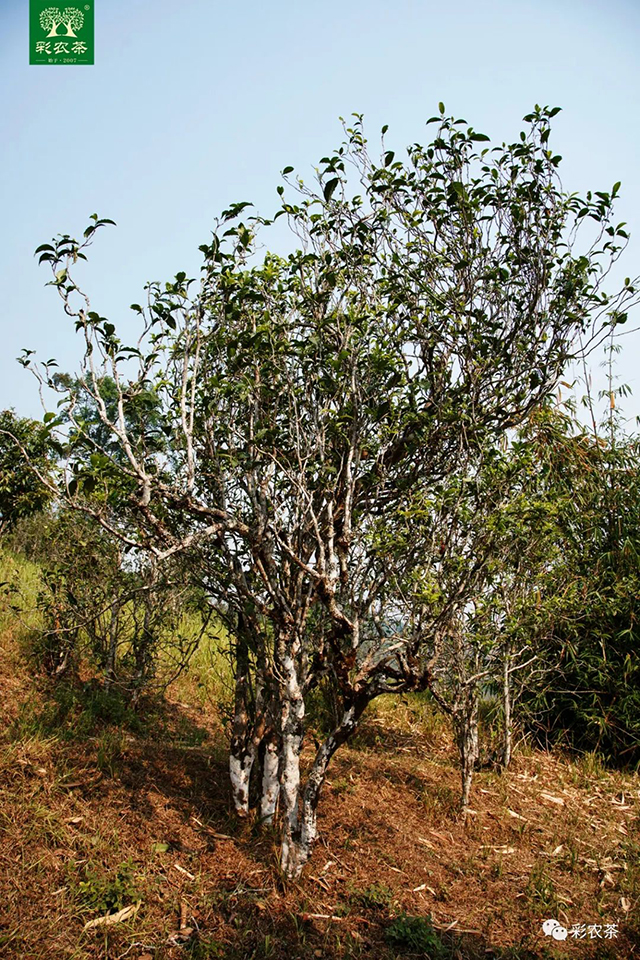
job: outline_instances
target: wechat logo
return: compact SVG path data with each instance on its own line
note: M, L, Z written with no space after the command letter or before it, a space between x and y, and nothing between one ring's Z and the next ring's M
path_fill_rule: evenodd
M568 931L566 927L562 926L556 919L547 919L542 923L542 928L545 935L553 937L556 940L566 940L568 935Z

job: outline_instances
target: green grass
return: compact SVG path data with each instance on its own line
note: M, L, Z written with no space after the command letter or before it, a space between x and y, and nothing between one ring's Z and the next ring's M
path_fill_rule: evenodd
M553 879L549 875L544 864L540 863L533 866L526 889L526 893L533 904L554 916L557 914L559 906L558 897Z
M229 638L225 627L220 623L212 623L194 652L189 662L188 669L177 678L172 685L174 696L187 698L192 695L201 707L209 706L227 713L233 697L233 685L232 666L229 654ZM201 622L195 614L185 614L181 622L181 632L188 639L194 639L200 630ZM160 657L165 657L165 667L168 654L164 650Z
M0 608L0 634L10 629L22 636L37 628L40 623L40 616L37 610L37 595L42 586L41 575L38 566L18 555L11 554L5 549L0 549Z
M78 882L72 874L70 889L73 897L82 911L100 916L117 912L123 908L139 901L141 897L134 865L130 860L119 863L112 872L106 874L99 864L90 863L84 866L83 879Z
M393 892L386 884L375 882L367 887L362 889L350 884L348 888L349 902L363 909L376 910L387 910L392 906L393 900Z
M387 928L385 932L385 939L394 949L402 952L419 953L433 960L445 960L451 956L451 952L444 944L428 918L410 916L403 913L396 917Z

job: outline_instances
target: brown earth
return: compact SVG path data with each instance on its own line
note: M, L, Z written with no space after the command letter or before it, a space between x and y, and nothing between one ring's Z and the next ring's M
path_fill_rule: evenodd
M91 685L56 692L41 678L33 677L24 655L6 633L0 671L0 701L6 720L0 743L0 956L8 958L133 958L222 958L246 960L367 957L500 958L603 958L640 956L637 909L640 892L640 781L636 775L605 771L590 759L578 762L540 751L520 750L508 774L487 768L476 774L472 813L465 824L457 813L458 774L450 733L424 700L386 700L375 706L352 744L335 757L320 805L321 838L300 883L285 883L278 872L276 834L252 821L238 822L231 813L225 765L224 731L214 709L200 703L194 679L180 679L161 704L147 704L115 726L86 711ZM559 942L541 932L541 922L553 916L566 926L591 925L585 938ZM129 919L84 930L87 922L132 905ZM604 938L605 924L618 924L617 937Z

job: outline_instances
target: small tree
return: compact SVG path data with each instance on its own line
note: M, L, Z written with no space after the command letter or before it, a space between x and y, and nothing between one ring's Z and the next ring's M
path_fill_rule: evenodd
M624 229L611 225L614 190L581 200L562 191L547 143L553 110L535 108L518 142L477 152L486 137L441 110L432 144L409 147L406 165L385 148L378 163L369 156L359 117L346 131L346 142L321 162L315 189L299 181L276 215L286 216L300 246L286 259L271 254L249 266L256 230L273 222L256 217L229 227L204 247L203 279L197 293L183 272L163 288L151 283L146 307L132 305L143 321L138 345L125 348L111 322L96 313L71 274L101 222L95 217L81 244L66 235L38 250L53 269L53 282L86 345L83 367L73 386L62 388L62 415L80 435L79 404L88 397L122 454L71 455L67 497L125 543L161 559L203 548L212 600L237 618L238 677L254 670L255 705L263 698L276 722L282 820L282 867L289 877L299 874L315 840L317 804L328 763L336 749L351 735L370 699L383 692L421 689L430 682L434 649L473 591L476 562L451 570L450 595L431 605L418 571L441 562L438 542L421 506L439 483L445 490L478 475L485 450L548 395L573 352L578 332L594 341L635 295L630 283L613 301L600 289L625 240ZM329 674L340 689L341 719L319 748L304 786L300 774L306 695ZM161 403L169 453L159 453L127 428L127 411L136 398L152 389ZM118 517L76 498L86 480L107 491L116 473L129 496L121 498ZM236 797L245 802L251 763L231 755ZM596 236L576 251L576 230L587 215L597 224ZM107 374L117 386L116 413L111 415L99 391ZM236 204L222 216L227 223L240 217L246 204ZM56 388L47 364L39 374Z
M527 579L528 569L541 557L547 560L552 533L547 505L532 487L530 473L532 458L526 445L517 438L485 450L474 475L464 474L435 499L432 492L427 517L439 546L439 561L421 569L425 592L432 607L451 602L452 597L459 598L450 616L429 646L431 665L428 685L438 705L451 719L459 752L462 779L461 804L464 813L468 809L472 780L480 749L478 725L480 700L506 666L507 676L533 662L532 644L525 641L516 651L509 612Z
M155 561L144 555L136 557L125 553L119 540L111 536L88 515L61 508L54 515L32 519L18 528L13 542L41 569L42 583L36 602L44 621L36 644L43 666L53 676L58 677L66 673L82 659L97 671L106 689L114 687L123 695L133 700L152 688L161 689L183 669L199 640L211 625L212 609L202 602L202 595L187 582L176 564L160 569ZM185 632L183 622L189 614L193 622Z
M531 630L536 623L543 632L539 656L558 666L552 673L527 679L520 696L521 717L538 740L546 745L559 742L579 750L598 751L611 763L636 764L640 755L640 658L638 654L638 565L640 517L639 437L624 432L613 389L606 394L608 413L604 425L587 430L579 423L539 423L532 439L550 499L557 503L556 538L558 557L538 578L527 607L522 607L514 619L520 630Z
M77 35L75 31L82 28L84 21L84 14L79 8L68 7L64 9L62 16L62 22L66 28L65 36L72 37L76 37Z
M50 7L41 11L39 19L41 27L45 30L50 30L46 37L58 37L57 29L63 22L63 15L58 7Z

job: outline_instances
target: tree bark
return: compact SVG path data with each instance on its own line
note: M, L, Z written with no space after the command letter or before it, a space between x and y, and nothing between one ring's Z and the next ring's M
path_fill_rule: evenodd
M251 773L255 759L256 751L251 741L247 746L240 742L232 743L229 761L229 770L234 808L239 817L247 817L249 813L249 794ZM234 727L238 718L236 714Z
M109 633L109 641L106 654L104 687L107 691L116 678L116 668L118 635L120 604L119 600L115 600L111 606L110 614Z
M262 821L267 824L271 824L274 818L280 789L279 776L280 753L279 746L279 738L275 730L271 732L266 739L264 755L260 810L260 816Z
M510 763L512 752L512 738L513 734L512 725L511 702L510 666L511 660L510 655L507 651L504 656L503 669L503 703L504 725L503 756L503 766L506 770Z
M354 701L344 712L342 717L332 733L327 737L318 750L308 777L303 796L301 829L296 864L297 862L298 875L311 855L314 842L317 836L317 809L321 791L330 760L337 750L353 733L369 700L363 699Z
M244 628L243 618L239 614L235 653L235 692L234 715L230 748L229 769L233 802L237 814L243 818L249 815L249 795L251 774L257 751L254 735L255 716L250 718L250 661L249 648Z
M284 874L291 879L299 875L301 868L298 864L299 842L298 817L300 777L300 755L304 732L305 706L295 660L296 647L287 643L282 638L279 642L280 651L281 697L281 722L282 752L280 766L280 793L283 816L283 830L281 850L281 864Z
M462 784L461 803L462 812L466 815L469 808L470 793L475 765L479 754L478 729L478 695L476 690L466 691L460 710L456 719L458 744L461 762L461 780Z

